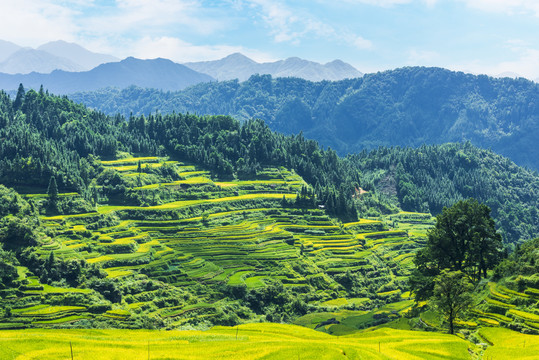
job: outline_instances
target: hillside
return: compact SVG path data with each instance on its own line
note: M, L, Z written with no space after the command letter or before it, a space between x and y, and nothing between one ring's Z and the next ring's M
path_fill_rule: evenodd
M206 329L215 326L262 322L293 323L328 334L355 336L364 329L375 327L443 330L443 320L435 311L416 308L408 290L408 279L414 267L414 254L424 245L434 221L430 214L400 210L399 206L428 205L434 195L451 202L447 192L431 189L435 181L457 194L461 189L499 200L498 215L508 207L523 207L523 213L512 216L510 226L534 232L535 219L523 216L536 201L537 174L523 170L506 159L468 144L425 147L418 149L384 149L343 159L301 136L285 136L272 132L262 121L239 122L227 116L202 117L177 114L133 117L127 122L121 116L109 117L63 98L21 89L13 102L4 93L0 98L2 150L0 165L1 183L15 187L19 193L0 185L0 298L0 328L11 329L74 327L87 328ZM506 327L536 334L539 328L534 306L539 287L527 267L534 241L522 246L522 254L494 271L497 278L478 285L473 312L457 323L461 333L477 343L486 327ZM525 238L525 232L512 233L501 225L507 243ZM504 187L498 198L484 189ZM521 278L511 278L514 269L522 269ZM326 336L305 330L305 337ZM529 182L529 188L514 185ZM495 333L486 335L498 341ZM404 333L406 337L423 336Z
M409 148L381 148L369 152L365 151L346 158L351 168L361 169L363 180L360 185L367 189L375 188L381 193L397 199L401 208L410 211L430 212L438 215L445 206L449 206L460 200L473 197L486 204L492 209L492 215L506 242L515 242L536 237L539 232L539 185L537 172L524 169L516 165L508 159L487 150L476 148L468 142L463 144L451 144L422 146L417 149Z
M71 343L75 358L110 359L132 358L173 359L185 359L187 353L189 359L206 359L210 358L231 359L259 359L261 355L266 359L298 358L303 359L321 359L320 355L324 353L324 359L340 359L346 356L357 359L401 359L405 356L415 359L470 359L469 350L473 352L478 348L464 340L444 334L423 333L383 329L368 333L339 338L291 325L271 324L249 324L233 328L217 327L208 331L142 331L132 332L128 338L123 338L127 332L118 333L118 330L61 330L49 331L45 334L37 331L20 331L0 332L0 337L8 337L0 351L0 356L9 360L13 353L11 349L23 342L25 359L54 359L69 356ZM535 338L514 333L513 337L528 341L529 352L538 347ZM504 348L505 351L497 351L496 355L502 357L511 350ZM498 343L499 336L488 336ZM435 348L431 346L433 339L438 344ZM13 334L19 339L19 344L13 339Z
M90 91L108 87L122 89L132 85L143 87L159 89L167 91L183 89L191 85L203 82L209 82L213 80L209 75L199 73L184 66L165 59L142 60L133 58L128 58L121 61L103 64L89 71L73 72L58 70L46 74L32 73L23 75L19 74L13 75L0 73L0 88L8 90L17 89L21 82L28 88L39 89L42 84L49 91L59 94L67 94L79 91Z
M21 47L11 42L3 40L0 40L0 62L2 62L10 56L17 51L21 49Z
M102 64L112 62L118 62L120 59L110 55L92 52L77 44L63 41L52 41L54 42L49 42L38 47L37 50L45 51L55 56L67 59L80 66L82 71L88 71Z
M363 74L350 65L339 60L335 60L326 64L322 64L298 58L290 58L273 62L259 63L239 53L234 53L220 60L210 61L185 63L186 66L196 71L207 74L218 80L230 80L237 79L240 81L245 81L251 76L257 74L268 74L274 77L294 77L314 81L330 80L331 81L361 77Z
M497 79L482 75L478 76L436 68L411 67L367 75L357 79L332 82L311 82L299 79L273 79L268 76L254 76L244 82L230 81L201 84L177 93L167 93L133 88L122 90L103 90L93 93L71 95L74 100L110 114L147 114L159 108L162 113L187 112L202 114L229 114L240 120L262 118L272 130L292 134L302 131L305 136L316 140L325 146L330 146L342 155L380 146L414 146L470 141L478 147L487 148L510 158L519 165L539 170L539 151L534 141L539 135L539 108L537 104L539 89L536 83L523 79Z

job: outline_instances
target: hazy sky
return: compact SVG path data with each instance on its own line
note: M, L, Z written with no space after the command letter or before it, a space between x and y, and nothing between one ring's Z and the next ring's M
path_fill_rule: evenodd
M24 46L36 47L46 42L60 39L78 43L93 51L108 53L121 58L132 56L143 58L166 57L178 62L219 59L233 52L240 52L261 62L296 56L324 63L337 58L352 64L364 73L412 65L438 66L456 70L494 75L506 72L514 72L532 79L539 78L539 0L298 0L292 1L270 0L225 0L221 1L183 0L0 0L0 38Z

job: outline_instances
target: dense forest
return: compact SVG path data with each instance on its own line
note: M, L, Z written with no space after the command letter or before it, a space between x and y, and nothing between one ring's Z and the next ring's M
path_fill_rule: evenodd
M108 89L71 95L72 99L109 114L144 115L158 111L166 113L228 114L240 120L262 118L272 130L292 134L303 131L306 136L334 149L341 155L382 146L419 146L425 144L471 141L474 145L492 150L510 158L519 165L539 169L539 154L534 140L539 137L539 105L537 101L539 89L536 83L523 79L497 79L482 75L478 76L436 68L411 67L365 75L361 78L331 82L312 82L295 78L272 78L268 75L255 75L245 82L229 81L199 84L179 92L166 92L132 87L124 90Z
M516 165L508 159L496 154L491 151L478 148L468 142L463 144L451 144L423 146L417 149L409 148L381 148L369 152L365 151L347 157L351 168L360 168L365 188L375 187L382 193L395 196L402 209L410 211L422 211L440 214L442 209L464 199L472 197L489 206L499 229L507 241L514 242L520 239L532 239L539 231L539 184L537 172L527 170Z
M487 150L479 149L469 143L413 148L385 148L340 158L334 150L321 148L315 141L305 139L303 135L287 136L274 132L262 120L250 120L243 123L226 116L202 116L175 114L163 115L159 113L148 116L132 116L127 120L119 115L111 117L76 104L65 97L52 96L42 90L26 92L22 86L13 101L4 93L0 94L0 136L3 140L0 146L0 181L24 192L25 186L47 188L50 178L54 176L61 190L90 194L90 178L96 171L91 157L112 158L119 150L139 154L172 155L177 158L201 163L221 178L249 176L265 165L279 165L294 169L312 186L320 204L326 205L329 212L344 218L357 218L356 212L363 216L392 212L398 207L407 210L440 213L443 207L465 198L474 197L491 207L498 226L508 243L531 238L539 232L538 214L539 180L537 173L523 169L507 159ZM368 192L358 201L352 201L360 187ZM121 183L112 181L109 186L126 187Z

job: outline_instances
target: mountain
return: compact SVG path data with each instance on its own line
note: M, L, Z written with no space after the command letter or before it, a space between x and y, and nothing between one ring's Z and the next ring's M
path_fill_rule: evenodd
M165 59L141 60L130 57L119 62L103 64L89 71L83 72L69 72L57 70L49 74L42 74L34 73L23 75L0 74L0 88L8 90L17 89L20 83L29 88L37 89L42 85L48 90L57 94L66 94L80 91L95 90L107 87L123 88L133 85L148 88L160 89L166 91L183 89L191 85L203 82L209 82L213 80L210 76L196 72L184 66Z
M70 43L63 41L54 41L43 45L37 48L37 50L45 51L55 56L70 60L72 62L79 65L82 71L90 70L98 66L98 65L110 62L116 62L120 60L114 56L103 54L95 53L88 50L75 43Z
M81 71L82 69L78 64L67 59L53 55L45 51L24 48L17 51L0 64L0 72L10 74L27 74L33 72L45 74L49 73L55 70L74 71Z
M240 53L236 53L219 60L212 61L184 63L185 65L197 71L208 74L219 80L227 80L238 79L241 81L247 80L252 74L269 74L275 77L297 77L313 81L332 80L361 77L362 73L356 70L354 67L339 60L335 60L324 65L294 57L274 62L262 63L258 63Z
M302 131L304 135L336 150L342 155L380 146L413 146L470 141L477 146L491 149L510 158L518 164L539 170L539 148L536 143L539 133L539 85L526 79L494 78L483 75L477 76L438 68L410 67L366 75L360 78L330 82L312 82L300 79L281 78L273 79L268 75L252 77L246 82L230 81L200 84L180 92L164 94L142 89L110 90L98 93L72 94L73 99L111 114L119 112L127 115L131 112L141 114L158 109L164 112L180 111L202 114L228 114L240 119L261 118L274 130L292 134Z
M0 40L0 63L4 61L12 55L12 54L21 49L21 47L11 42Z

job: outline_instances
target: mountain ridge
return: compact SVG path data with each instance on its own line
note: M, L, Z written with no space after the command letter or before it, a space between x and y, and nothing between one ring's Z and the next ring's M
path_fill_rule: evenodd
M184 66L162 58L147 60L143 60L130 57L118 62L102 64L92 70L84 72L68 72L57 69L49 74L32 73L23 75L0 74L0 87L6 89L16 89L20 83L29 88L37 89L42 85L50 91L59 94L66 94L86 89L95 90L108 87L124 88L133 85L150 88L160 89L165 91L174 90L180 90L197 83L214 81L209 75L199 73Z
M322 64L296 57L292 57L282 60L271 62L259 63L240 53L235 53L218 60L198 62L190 62L183 64L197 71L206 73L219 80L228 80L237 79L241 81L247 80L251 75L258 74L268 74L274 77L297 77L312 81L333 80L338 80L349 78L361 77L363 74L352 66L340 60L334 60L325 64Z
M18 50L6 59L0 64L0 73L13 74L13 75L35 73L48 74L55 70L61 70L73 72L78 72L84 69L78 64L68 59L57 56L43 50L22 48Z
M367 74L360 78L329 82L311 82L300 79L273 79L269 76L253 76L246 82L228 81L197 85L181 92L161 95L145 89L127 89L122 92L104 90L100 93L72 94L71 98L107 113L145 114L158 108L164 113L176 111L204 114L228 114L240 119L261 118L274 130L294 135L302 131L304 135L336 150L342 155L380 146L412 146L469 141L478 146L491 149L510 158L518 164L539 170L539 152L534 140L539 137L539 85L526 79L493 78L483 75L479 76L437 68L409 67L379 73ZM253 106L252 92L256 90L257 106Z
M92 52L75 43L71 43L60 40L44 44L38 47L37 50L43 50L53 55L67 59L79 65L82 71L88 71L102 64L112 62L117 62L121 60L111 55Z

